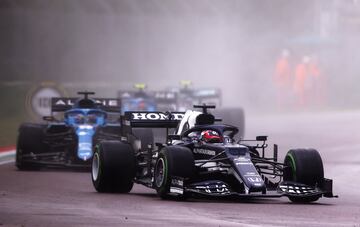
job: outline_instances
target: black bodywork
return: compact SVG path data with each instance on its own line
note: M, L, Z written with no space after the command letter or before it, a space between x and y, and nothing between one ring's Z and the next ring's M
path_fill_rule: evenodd
M123 120L122 137L124 142L134 143L130 131L135 127L158 127L167 128L167 143L150 144L146 150L135 150L136 164L137 169L134 182L156 189L157 172L156 167L161 152L164 148L183 147L191 150L194 160L194 171L191 177L171 176L171 183L167 194L178 196L190 195L219 196L258 197L276 197L287 196L293 200L308 198L333 197L332 186L332 180L323 177L314 185L308 185L300 182L284 180L291 172L291 167L279 162L277 145L274 145L272 157L266 157L267 136L259 136L254 140L245 140L235 141L234 138L239 128L229 125L216 123L214 116L206 112L206 105L204 113L198 116L199 124L179 135L169 135L169 130L179 123L179 113L167 113L165 117L155 117L157 113L153 113L152 119L134 119L134 112L126 112ZM223 139L222 143L209 144L198 139L194 134L209 129L218 132Z

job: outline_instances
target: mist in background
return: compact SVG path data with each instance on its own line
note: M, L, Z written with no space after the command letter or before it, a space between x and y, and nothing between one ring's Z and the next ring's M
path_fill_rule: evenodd
M360 2L355 0L328 0L308 1L286 0L267 1L257 0L145 0L66 0L60 1L22 0L0 0L0 66L1 84L8 87L26 84L34 85L42 81L56 81L71 91L88 87L102 96L115 97L118 89L131 89L133 84L139 82L147 83L149 90L154 90L180 86L179 81L184 79L193 80L193 87L221 87L223 91L223 103L227 106L241 106L251 110L276 109L276 88L273 81L275 64L283 48L290 50L292 71L305 55L316 56L319 66L326 81L326 101L322 104L322 108L358 108L360 97L358 86L360 79Z

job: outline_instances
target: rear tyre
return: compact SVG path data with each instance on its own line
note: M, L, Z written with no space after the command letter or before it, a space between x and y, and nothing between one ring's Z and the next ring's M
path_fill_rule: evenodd
M133 181L135 174L135 158L133 150L129 144L116 141L103 141L96 146L95 151L92 162L92 166L91 175L94 188L99 192L122 193L126 193L130 192L133 186Z
M45 125L27 123L23 123L19 128L19 133L17 138L16 157L15 163L16 167L20 170L36 170L40 168L40 165L37 164L28 159L28 162L24 156L27 155L41 153L46 152L46 147L43 142L45 134Z
M311 186L321 185L323 181L324 177L323 163L320 155L318 151L314 149L291 149L285 157L284 164L289 167L284 173L284 181L291 181L300 183L305 184ZM322 195L315 195L317 196L301 197L297 197L289 196L289 199L293 202L302 203L306 203L313 202L319 199Z
M185 147L177 146L170 146L168 147L164 147L160 152L157 160L155 165L154 176L154 186L158 194L162 199L166 199L170 198L170 188L173 177L190 178L194 176L195 171L195 167L194 158L191 150ZM184 199L184 194L181 195L177 196Z

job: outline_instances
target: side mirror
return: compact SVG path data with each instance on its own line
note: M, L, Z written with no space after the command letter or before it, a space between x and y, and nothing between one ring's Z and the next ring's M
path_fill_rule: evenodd
M181 136L179 135L168 135L168 139L171 140L180 140L181 138Z
M45 116L44 115L43 120L48 121L55 121L55 120L54 116Z
M267 141L267 137L269 136L257 136L256 139L258 141Z

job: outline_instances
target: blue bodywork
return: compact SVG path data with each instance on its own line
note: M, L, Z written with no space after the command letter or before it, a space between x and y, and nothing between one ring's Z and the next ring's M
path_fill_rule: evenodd
M77 154L78 158L85 161L90 159L93 155L92 146L93 140L93 136L95 133L98 126L101 126L106 124L107 113L99 109L85 109L75 108L65 112L65 118L64 120L66 125L74 128L75 132L78 137L78 141Z
M51 115L42 117L45 122L37 123L26 123L21 125L19 129L17 156L17 165L21 168L26 168L26 165L39 167L48 166L61 166L87 168L90 166L95 145L103 140L117 138L121 130L120 119L120 100L115 98L89 98L89 95L94 95L94 92L86 91L81 91L76 93L85 97L51 97Z

